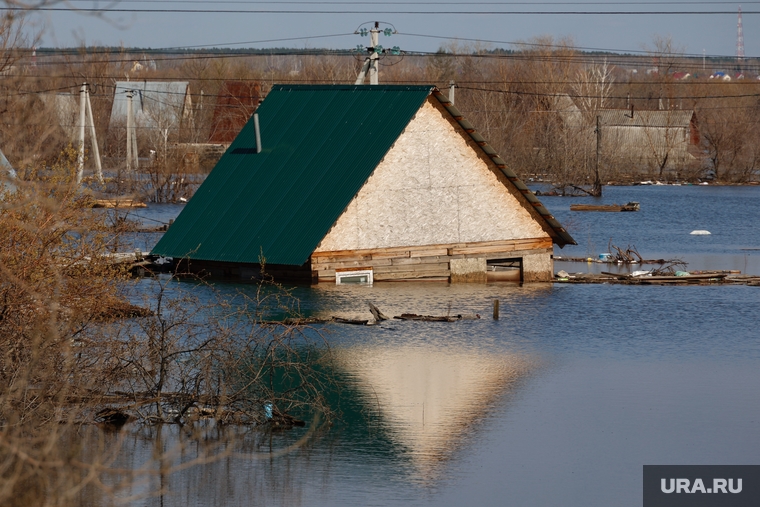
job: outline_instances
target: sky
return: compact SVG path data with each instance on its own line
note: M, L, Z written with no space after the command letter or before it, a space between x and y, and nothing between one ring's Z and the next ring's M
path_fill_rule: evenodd
M398 33L390 37L380 37L384 47L397 46L406 51L435 51L449 39L461 38L483 40L485 47L517 48L510 42L524 42L540 36L571 37L576 47L629 52L638 52L652 47L655 36L671 37L675 45L691 55L734 56L736 52L738 3L681 0L630 2L616 0L554 1L487 0L475 1L392 0L360 3L347 0L318 1L312 0L236 0L216 1L192 0L116 0L112 1L71 0L50 5L59 9L119 9L133 12L39 11L31 15L29 27L41 34L41 47L69 47L81 44L157 48L201 46L239 47L281 47L351 49L358 44L368 45L368 39L352 33L363 23L377 21L393 24ZM745 53L747 57L760 56L760 1L742 3Z

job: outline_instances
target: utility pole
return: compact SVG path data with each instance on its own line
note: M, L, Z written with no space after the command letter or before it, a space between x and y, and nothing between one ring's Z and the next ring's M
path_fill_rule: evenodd
M101 160L99 150L91 103L90 98L89 85L86 90L86 102L88 119L90 131L92 151L96 165L96 172L98 179L101 184L104 183Z
M137 171L139 166L136 135L136 130L133 111L133 102L134 90L127 90L126 94L127 98L127 143L126 166L128 172Z
M132 113L132 102L133 94L131 90L126 91L127 103L127 116L126 139L127 146L126 149L126 166L127 172L132 172L132 120L133 122Z
M379 70L378 66L379 56L379 52L375 50L370 56L369 63L369 76L371 85L375 85L379 84ZM379 23L375 22L374 28L370 30L370 34L371 46L373 49L379 47Z
M373 27L369 29L365 28L359 28L355 33L365 36L370 35L370 46L366 50L369 54L365 59L360 72L355 82L356 86L363 84L368 73L370 80L370 85L375 85L379 84L379 59L387 54L400 55L402 51L396 46L389 51L384 49L379 43L379 34L383 33L386 37L398 32L393 28L388 28L380 29L380 22L374 22ZM360 52L365 50L363 46L360 45L356 47Z
M83 179L85 152L84 154L85 138L85 134L87 127L89 127L91 140L92 152L96 165L97 172L96 172L99 182L103 184L102 168L92 110L89 93L89 87L85 81L80 89L80 104L79 127L78 159L77 174L76 180L79 185Z
M85 126L86 110L86 96L87 84L84 82L80 89L80 104L79 127L78 159L76 180L77 184L81 183L83 177L84 161Z
M596 116L596 150L595 173L595 179L590 192L592 196L599 197L602 195L602 188L599 170L601 151L601 136L602 134L600 122L600 116Z

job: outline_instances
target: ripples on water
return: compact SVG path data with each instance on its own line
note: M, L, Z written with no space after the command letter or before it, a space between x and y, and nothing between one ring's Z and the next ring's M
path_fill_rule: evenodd
M225 459L159 479L133 492L167 487L167 495L138 501L135 505L227 506L248 505L564 505L641 505L642 464L755 464L760 450L760 346L756 330L760 288L741 286L669 287L535 284L522 287L515 285L378 284L373 287L319 285L294 291L306 315L370 318L367 302L375 303L386 315L479 313L483 319L450 323L425 323L392 320L370 327L332 326L325 329L344 388L326 395L344 417L294 451L269 459L268 449L282 449L305 434L300 430L283 434L250 436L249 448L258 455ZM641 201L641 213L570 214L568 200L543 198L547 205L571 230L580 245L563 249L564 256L599 252L611 236L616 244L635 244L642 253L660 256L695 254L698 264L714 257L723 264L744 256L739 248L760 246L754 219L760 215L760 188L627 187L606 189L605 202ZM131 432L120 457L133 467L147 461L157 444L155 435ZM167 427L161 443L170 447L180 439L177 428ZM217 284L221 292L254 291L251 285ZM490 319L493 299L500 300L501 320ZM714 236L698 238L687 235L692 229L709 229ZM184 448L182 459L192 459L194 448Z

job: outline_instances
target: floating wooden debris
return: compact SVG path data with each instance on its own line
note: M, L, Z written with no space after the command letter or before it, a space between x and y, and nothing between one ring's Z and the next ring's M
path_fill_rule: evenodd
M390 319L380 311L374 304L370 303L368 303L369 305L370 311L377 322L378 322Z
M640 203L633 201L623 205L614 204L606 205L571 204L570 208L571 211L584 211L607 212L631 212L640 210Z
M700 285L709 284L760 285L760 276L741 275L736 270L731 271L697 271L686 274L670 275L635 276L631 274L603 272L601 274L583 273L569 274L565 272L558 273L556 282L563 283L593 283L643 285L672 285L676 284L683 285L696 284Z
M398 316L394 316L394 319L419 321L436 322L453 322L463 320L475 320L480 319L480 314L465 314L441 316L429 316L405 313Z
M369 324L369 319L353 319L333 316L328 318L313 317L295 318L287 318L281 321L272 321L274 320L261 321L262 324L296 326L310 325L315 324L335 323L355 325L363 325L365 326Z
M287 318L281 321L262 321L261 324L300 326L304 325L334 323L354 325L375 325L390 318L385 315L373 304L369 303L370 310L375 319L374 322L363 319L357 319L334 316L327 318L314 317L296 318ZM433 322L454 322L464 320L476 320L481 318L479 314L461 314L441 316L437 316L421 315L409 313L405 313L393 317L394 319Z
M684 262L679 259L658 259L624 260L620 260L611 254L599 258L583 257L577 257L555 256L554 261L569 262L596 263L609 264L658 264L662 265L669 264L680 264Z
M329 318L306 317L304 318L287 318L282 321L263 321L262 323L268 324L283 325L303 325L320 324L329 322L333 319Z
M133 198L127 197L115 197L117 198L105 199L92 199L91 208L147 208L146 204Z
M354 319L350 319L338 317L333 317L332 320L333 322L338 323L356 325L368 325L369 321L369 320Z

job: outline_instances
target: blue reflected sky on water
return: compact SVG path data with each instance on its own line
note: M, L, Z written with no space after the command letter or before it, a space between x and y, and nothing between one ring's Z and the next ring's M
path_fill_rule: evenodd
M168 478L169 494L136 505L226 506L251 505L545 505L641 505L642 464L756 464L760 450L760 345L757 330L760 288L743 286L692 286L688 287L542 284L518 285L377 284L373 287L323 285L293 289L303 314L370 319L368 301L390 316L406 312L439 315L477 312L483 319L453 323L388 322L371 327L333 326L321 328L334 350L345 386L340 393L329 393L345 418L298 450L272 459L231 459L189 469ZM740 248L760 248L760 187L606 187L602 203L642 202L639 213L570 213L569 204L596 200L541 197L544 203L571 232L580 245L554 251L558 255L587 256L606 251L609 238L619 246L635 245L645 257L680 257L690 261L689 269L737 269L760 274L759 252ZM139 464L150 455L153 441L137 437L123 448L131 463ZM220 283L215 286L224 294L256 291L254 285ZM281 448L301 433L274 436L273 448ZM501 320L490 319L494 298L500 300ZM204 297L204 287L181 281L180 285ZM694 229L710 229L712 236L690 236ZM586 264L572 263L572 271L586 271Z
M677 257L689 262L689 269L737 269L754 274L760 274L760 250L740 250L744 248L760 248L760 228L757 221L760 216L760 186L616 186L605 187L602 199L540 196L541 201L569 231L579 245L562 248L555 247L555 255L581 257L597 257L599 253L608 252L608 240L621 248L633 244L646 259L670 258ZM625 213L573 212L569 209L572 203L595 204L623 204L630 201L641 202L641 211ZM707 230L712 233L708 236L689 235L692 230ZM583 265L573 264L580 271L584 271Z

